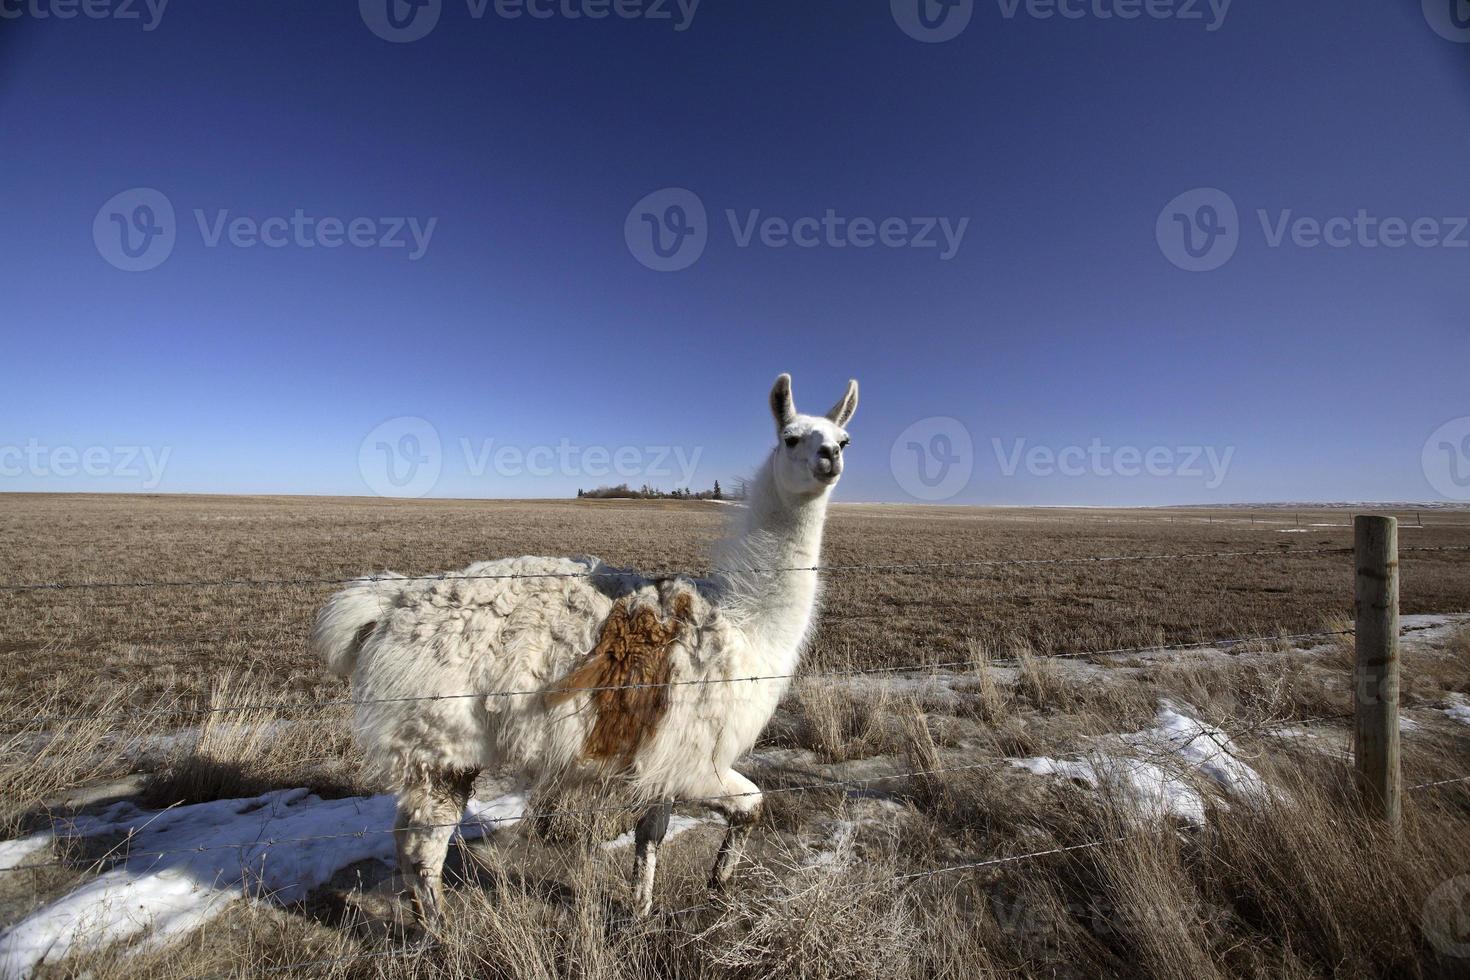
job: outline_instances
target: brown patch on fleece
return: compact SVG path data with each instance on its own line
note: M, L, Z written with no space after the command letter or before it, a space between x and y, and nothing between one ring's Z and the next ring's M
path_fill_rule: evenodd
M597 717L584 742L583 756L625 770L655 731L667 710L672 663L668 652L694 622L693 599L686 590L674 596L671 606L672 619L663 618L660 607L628 598L617 600L602 626L598 642L578 668L552 686L545 696L547 705L557 705L593 688L588 697Z

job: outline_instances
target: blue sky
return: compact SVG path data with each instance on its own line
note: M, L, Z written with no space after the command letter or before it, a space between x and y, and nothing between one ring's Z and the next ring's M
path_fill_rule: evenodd
M1470 499L1470 202L1462 179L1470 138L1470 39L1434 2L1068 0L1064 5L984 0L949 11L923 0L936 33L970 20L954 38L927 43L912 0L797 2L536 0L535 13L511 0L440 0L432 30L394 42L381 0L132 3L92 0L100 17L57 18L63 0L0 0L0 71L0 321L8 357L0 404L0 489L559 496L600 483L707 484L749 472L773 439L764 394L778 371L792 371L799 408L825 411L850 376L863 383L842 499L1054 504ZM410 34L430 22L395 0Z

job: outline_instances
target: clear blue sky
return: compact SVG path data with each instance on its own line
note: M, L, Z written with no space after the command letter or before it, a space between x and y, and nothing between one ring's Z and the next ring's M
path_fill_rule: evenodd
M380 452L428 460L423 432L386 419L427 419L441 446L427 492L437 496L563 496L578 487L621 480L591 474L578 452L634 448L631 481L673 486L682 467L649 447L678 447L694 466L692 483L749 472L773 437L763 397L779 370L794 373L798 407L825 410L848 376L863 383L842 498L977 503L1116 504L1325 499L1442 500L1422 462L1426 439L1470 411L1470 247L1388 246L1338 225L1345 247L1313 246L1310 228L1271 247L1273 228L1288 217L1401 219L1424 239L1470 241L1470 45L1441 38L1416 0L1235 0L1222 20L1201 0L1201 19L1100 17L1130 0L1070 0L1079 18L1033 16L1008 0L975 0L971 22L944 43L923 43L902 31L888 0L703 0L690 20L669 0L670 19L565 16L598 0L558 0L549 19L446 0L427 36L401 44L379 38L354 0L171 0L157 20L42 16L57 0L0 0L0 489L372 493ZM952 235L968 219L952 255L936 222L937 248L739 245L755 218L890 220L896 242L932 223L945 218ZM1228 261L1204 273L1176 268L1165 205L1194 188L1217 188L1239 209ZM661 196L635 210L646 194L685 187L705 209L705 249L686 269L656 272L641 263L634 242L645 219L682 228ZM364 242L410 217L430 233L420 255L407 225L403 248L301 245L283 222L298 211L360 225ZM158 190L174 210L172 251L154 269L125 272L102 254L160 224L131 189ZM247 218L283 246L208 243L223 219ZM1119 477L1117 449L1155 450L1154 473ZM937 478L940 454L970 472L930 494L905 465ZM572 461L482 455L572 446ZM933 440L954 418L974 451ZM1207 456L1188 471L1192 446L1229 464L1212 480Z

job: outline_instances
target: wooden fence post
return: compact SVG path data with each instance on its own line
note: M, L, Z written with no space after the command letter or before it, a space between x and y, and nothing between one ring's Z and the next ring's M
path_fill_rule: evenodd
M1397 521L1394 517L1356 516L1355 523L1356 611L1356 644L1354 754L1357 777L1367 810L1397 828L1401 815L1401 786L1398 704L1399 698L1399 582Z

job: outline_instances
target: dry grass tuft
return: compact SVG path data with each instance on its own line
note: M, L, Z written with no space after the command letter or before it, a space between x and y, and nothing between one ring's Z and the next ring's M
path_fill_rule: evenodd
M150 774L144 792L144 805L159 807L256 796L276 788L306 786L321 794L339 796L362 792L356 781L361 767L342 711L329 716L308 715L298 719L280 718L269 705L273 699L270 683L251 674L226 672L217 679L210 693L209 713L203 715L197 730L176 732L161 765Z
M883 684L861 688L815 679L799 681L796 693L797 724L794 736L797 745L812 750L828 762L839 762L890 753L897 745L897 719L902 716L898 711L901 701Z
M128 701L128 691L115 691L102 702L97 717L67 717L55 723L41 721L0 734L0 829L0 835L11 837L23 832L52 809L62 805L65 794L104 779L125 775L130 769L140 740L139 730L127 731L107 716L124 710ZM38 719L67 714L63 698L55 694L31 699L7 710L7 717L18 720Z
M834 863L813 868L785 867L755 869L750 887L741 890L716 922L699 935L709 962L736 977L789 977L810 980L872 980L908 975L921 935L908 904L895 898L893 853L865 855L860 862L851 842L843 842L832 856Z
M962 703L961 709L964 714L989 724L1000 722L1008 716L1013 706L1009 692L1001 688L996 681L992 663L995 658L991 644L979 639L971 638L966 642L974 681L961 690L966 696Z

